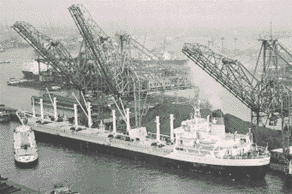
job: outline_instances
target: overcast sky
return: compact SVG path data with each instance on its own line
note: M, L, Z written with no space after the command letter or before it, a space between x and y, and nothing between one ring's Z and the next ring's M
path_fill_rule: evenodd
M61 1L57 0L44 1L34 0L16 1L10 0L0 0L0 22L3 26L7 22L9 26L13 25L16 21L25 21L38 28L40 26L74 26L74 23L67 8L72 4L81 3L87 8L96 22L109 34L117 31L124 30L131 33L154 31L159 34L164 34L173 33L177 34L182 33L191 27L193 31L199 30L203 27L210 28L210 27L217 28L232 34L236 28L238 34L259 31L269 31L270 22L272 19L274 31L289 29L291 25L292 13L291 2L287 1L257 0L208 0L210 1L196 0L187 1L179 0L170 0L166 1L148 0L141 1L137 0L125 0L121 1L115 0L104 1L98 0L78 0L74 1L68 0Z

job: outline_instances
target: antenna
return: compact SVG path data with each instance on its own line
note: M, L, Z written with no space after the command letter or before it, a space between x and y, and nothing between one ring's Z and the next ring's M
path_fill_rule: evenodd
M224 38L224 37L221 38L222 42L222 49L221 47L222 51L221 50L222 54L224 51L224 47L223 43L225 39Z

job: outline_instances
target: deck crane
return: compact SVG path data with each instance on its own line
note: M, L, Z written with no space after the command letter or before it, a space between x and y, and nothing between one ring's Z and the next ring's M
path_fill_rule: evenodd
M83 60L83 64L82 62L72 58L70 54L66 49L59 41L55 41L47 36L43 34L31 25L22 21L20 21L15 23L12 27L15 31L27 41L35 50L39 55L43 57L42 61L49 63L58 73L65 77L66 81L74 85L80 92L85 87L83 86L89 84L84 82L90 82L90 78L89 74L91 74L92 68L86 65L86 64Z
M284 155L287 157L290 152L289 146L290 132L291 107L290 103L292 95L291 88L291 83L289 83L289 71L291 72L292 67L289 62L292 58L292 56L285 47L276 40L265 40L261 39L262 44L255 68L253 73L247 70L239 61L227 58L214 52L206 46L196 43L185 43L183 47L182 52L218 82L251 110L251 118L253 129L255 129L259 126L264 126L271 125L271 121L281 120L282 132L282 146Z

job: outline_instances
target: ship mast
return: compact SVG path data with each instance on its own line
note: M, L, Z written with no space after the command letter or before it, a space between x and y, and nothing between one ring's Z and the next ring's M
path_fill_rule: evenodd
M194 107L194 118L201 118L200 109L200 100L198 100L196 105Z

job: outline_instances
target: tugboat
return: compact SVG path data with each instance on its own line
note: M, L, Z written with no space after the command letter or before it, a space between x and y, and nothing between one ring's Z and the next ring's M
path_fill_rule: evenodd
M10 63L10 61L1 61L0 64L6 64Z
M19 81L14 78L10 78L7 82L7 85L14 85L19 84Z
M9 122L10 120L10 114L6 109L4 104L0 104L0 122Z
M23 118L25 119L21 119L18 112L16 113L22 123L22 125L18 127L14 130L14 156L15 164L17 167L24 168L30 168L36 166L38 163L38 154L37 149L34 132L32 131L31 127L26 125L27 121L26 117Z

